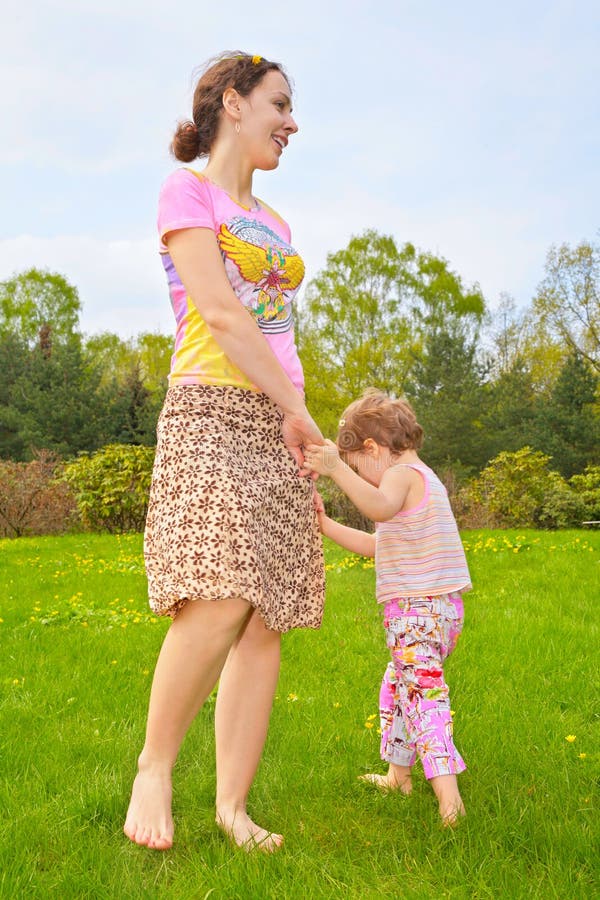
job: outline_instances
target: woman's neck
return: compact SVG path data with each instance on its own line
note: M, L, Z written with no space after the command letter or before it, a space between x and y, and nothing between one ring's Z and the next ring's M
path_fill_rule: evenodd
M254 205L254 199L252 191L253 169L235 151L233 147L218 146L212 151L206 166L202 172L204 176L227 192L231 197L242 205L250 207Z

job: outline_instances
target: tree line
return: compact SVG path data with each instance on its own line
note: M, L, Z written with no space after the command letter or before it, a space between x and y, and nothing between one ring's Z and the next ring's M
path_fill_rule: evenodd
M369 229L329 256L325 268L310 282L296 312L297 339L305 371L307 403L325 434L334 437L342 409L370 385L411 400L426 434L423 455L427 462L462 483L476 475L502 451L516 451L526 446L550 456L552 467L566 479L600 463L600 246L590 241L549 248L544 277L528 308L520 310L507 295L492 313L478 285L467 286L444 259L406 243L400 247L392 237ZM31 269L0 283L0 459L27 462L43 449L67 460L111 444L154 445L156 421L166 389L173 337L145 332L127 341L112 333L83 336L80 326L81 302L77 290L63 275Z

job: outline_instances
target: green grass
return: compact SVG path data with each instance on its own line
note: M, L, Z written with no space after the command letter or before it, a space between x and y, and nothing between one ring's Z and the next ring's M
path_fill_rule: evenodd
M328 544L328 601L322 630L293 632L284 638L282 673L263 761L250 799L257 820L285 832L286 848L271 857L232 850L213 823L214 773L211 702L201 711L183 746L175 776L176 847L164 854L136 847L125 839L121 830L137 753L141 747L151 672L167 623L147 614L140 536L115 537L90 535L0 541L0 811L0 896L10 898L322 898L590 898L596 891L598 740L597 680L600 532L510 532L465 533L475 590L466 597L466 625L456 652L447 664L458 745L470 768L459 780L469 815L457 831L440 829L433 794L418 770L412 797L382 796L357 780L357 774L379 768L377 728L370 728L386 654L375 602L373 568Z

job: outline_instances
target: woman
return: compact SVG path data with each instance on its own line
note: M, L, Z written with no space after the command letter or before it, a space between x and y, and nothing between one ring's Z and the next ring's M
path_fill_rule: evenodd
M146 736L124 829L130 840L158 850L172 846L171 771L187 729L219 678L215 718L217 775L216 820L237 845L274 851L284 838L255 824L246 811L247 796L261 756L279 671L280 634L295 626L319 627L325 593L321 541L313 501L312 482L303 469L303 446L324 440L304 404L302 371L294 342L291 303L304 274L303 262L291 246L289 228L277 214L252 194L253 171L275 169L297 125L292 116L290 83L280 65L257 56L237 53L221 55L202 75L193 94L193 121L179 124L171 146L175 157L184 162L208 155L202 174L182 167L170 175L161 189L158 220L162 255L177 327L168 391L160 420L144 547L151 608L174 617L158 658L151 692Z

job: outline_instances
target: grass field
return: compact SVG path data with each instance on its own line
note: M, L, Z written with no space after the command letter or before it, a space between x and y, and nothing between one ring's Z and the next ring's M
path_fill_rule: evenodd
M147 613L140 538L87 535L0 541L0 805L4 822L0 834L0 896L8 898L295 898L566 898L598 896L598 707L598 602L600 598L600 532L467 532L464 537L476 590L466 597L466 628L448 665L457 743L470 768L459 780L469 816L456 831L440 828L433 794L418 771L412 797L382 796L356 779L359 773L378 769L377 694L386 654L373 595L373 567L328 544L328 601L322 630L293 633L284 637L282 674L264 758L250 799L256 820L285 833L285 849L271 857L232 850L213 823L214 770L211 702L202 710L183 746L175 776L176 846L165 854L130 845L121 830L137 753L141 747L152 668L167 625Z

